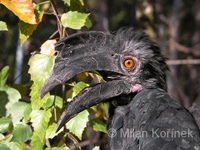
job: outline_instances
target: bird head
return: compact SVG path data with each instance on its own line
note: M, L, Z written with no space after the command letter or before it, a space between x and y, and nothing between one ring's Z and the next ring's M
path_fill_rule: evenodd
M112 34L96 31L85 32L69 36L59 41L55 44L55 48L58 52L58 53L55 59L55 63L49 77L46 81L41 90L40 96L42 97L58 84L61 84L69 80L79 73L91 71L98 71L107 82L105 83L101 83L88 87L83 90L71 101L62 114L57 127L57 131L68 121L80 112L92 106L102 102L108 101L108 100L121 95L133 93L137 93L144 89L155 88L161 88L166 90L166 81L165 72L168 68L158 46L148 38L144 32L135 30L131 28L123 28Z

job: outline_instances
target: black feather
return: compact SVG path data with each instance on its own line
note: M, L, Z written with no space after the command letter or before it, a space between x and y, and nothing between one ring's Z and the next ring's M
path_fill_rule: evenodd
M164 90L160 89L147 89L137 94L128 105L123 106L119 106L115 109L115 113L112 119L110 129L116 131L116 136L111 137L111 149L114 150L179 150L193 150L200 149L200 133L195 121L192 115L188 111L169 96ZM182 133L181 137L178 133Z

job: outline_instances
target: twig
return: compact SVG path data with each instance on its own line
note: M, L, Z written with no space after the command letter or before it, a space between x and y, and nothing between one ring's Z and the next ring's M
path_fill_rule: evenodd
M99 141L96 139L92 140L90 140L84 141L80 143L79 144L80 147L83 147L91 144L92 143L97 143ZM76 149L76 145L74 145L70 146L70 148L71 150L75 150Z
M169 65L190 65L188 64L192 65L190 64L195 65L200 65L200 59L183 59L181 60L168 60L167 63Z
M53 11L53 12L56 17L58 26L58 29L60 36L61 39L63 37L62 32L63 34L62 25L62 24L58 15L57 8L56 10L55 4L53 0L50 0Z
M65 88L66 90L65 84L62 84L62 93L63 103L63 107L66 105L64 105L66 101Z
M159 19L168 25L171 24L168 22L170 22L168 18L167 20L167 17L163 15L159 15Z
M57 30L48 38L51 39L60 31Z

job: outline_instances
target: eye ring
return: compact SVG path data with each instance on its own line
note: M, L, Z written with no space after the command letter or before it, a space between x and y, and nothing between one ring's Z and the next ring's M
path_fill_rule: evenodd
M129 58L125 59L123 65L125 66L123 67L129 68L133 68L135 65L135 61L132 59Z

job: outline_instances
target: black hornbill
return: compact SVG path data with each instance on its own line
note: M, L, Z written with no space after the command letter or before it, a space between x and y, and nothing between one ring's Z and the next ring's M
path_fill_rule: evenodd
M111 150L188 150L200 150L200 132L192 115L182 106L170 97L167 92L166 81L166 76L165 72L168 68L158 46L153 42L141 31L137 31L132 28L123 28L112 34L96 31L85 32L69 36L59 41L55 44L55 48L58 52L53 69L49 77L41 89L41 98L53 88L57 85L67 81L79 73L91 71L98 71L107 82L90 86L81 91L69 104L65 109L58 123L57 131L68 121L80 112L92 106L102 102L110 102L110 115L108 129L110 136L110 144Z

